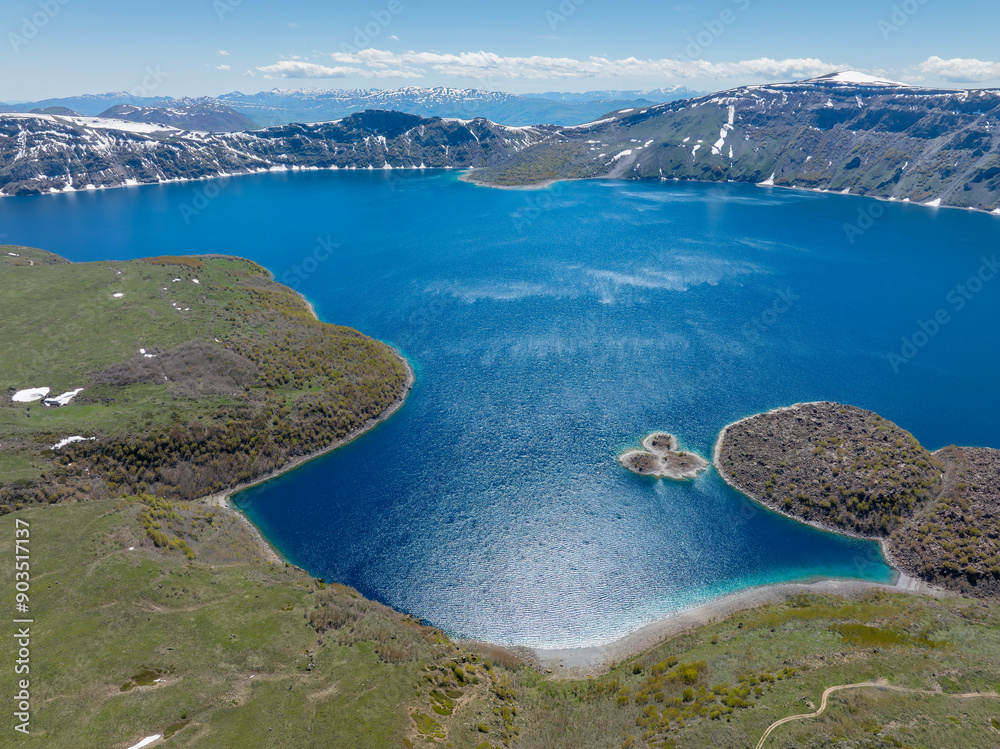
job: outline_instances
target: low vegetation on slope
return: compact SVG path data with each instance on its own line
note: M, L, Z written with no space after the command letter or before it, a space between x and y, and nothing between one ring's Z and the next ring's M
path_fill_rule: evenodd
M915 515L891 535L890 542L895 558L908 569L916 570L927 580L968 593L1000 595L1000 451L986 448L962 448L950 446L935 454L947 467L943 489L938 497L926 510Z
M886 539L888 554L895 565L930 582L976 596L995 596L1000 590L1000 451L992 449L947 447L933 454L924 449L909 433L871 412L835 403L811 403L761 414L730 425L717 448L716 464L731 484L759 502L808 522Z
M838 83L820 80L745 87L678 102L620 110L587 127L561 128L544 141L519 149L473 173L475 181L494 184L523 184L554 179L609 176L629 179L761 183L920 202L939 201L943 204L994 211L1000 199L1000 142L995 135L1000 119L1000 95L995 91L934 90L912 87Z
M781 511L812 522L867 535L884 535L901 524L920 504L937 495L944 466L908 433L870 411L832 403L801 404L790 410L773 411L740 421L728 428L718 458L721 469L749 495Z
M123 262L65 263L49 253L23 248L1 248L0 287L6 316L0 330L0 402L0 427L5 435L0 453L0 511L68 498L116 496L146 492L166 497L193 498L267 474L295 458L328 447L376 417L404 395L408 375L405 365L388 347L350 329L318 322L302 299L253 262L230 257L165 257ZM48 386L52 395L84 389L62 408L12 400L17 391ZM55 447L71 436L81 440Z
M803 594L674 636L603 674L577 679L554 679L499 648L451 641L444 633L362 597L351 588L316 580L295 567L269 562L244 522L230 511L199 502L160 500L146 496L32 507L0 517L0 556L13 559L15 518L31 530L31 734L18 739L23 747L127 747L151 735L167 734L166 747L357 747L361 749L578 749L753 746L774 719L814 710L825 687L885 678L893 685L939 691L931 697L869 691L836 695L822 718L783 726L768 739L767 747L915 747L992 746L1000 742L1000 701L956 699L953 694L994 690L1000 670L1000 613L983 602L958 598L939 600L874 592L856 600ZM148 530L152 520L179 543L158 547ZM13 669L3 669L0 692L15 694ZM14 586L7 586L0 599L11 611Z

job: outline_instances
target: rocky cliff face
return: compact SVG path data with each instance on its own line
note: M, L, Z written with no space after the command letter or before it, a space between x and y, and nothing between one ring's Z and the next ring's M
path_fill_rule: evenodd
M328 123L283 126L251 132L225 133L190 132L162 125L98 118L13 114L0 115L0 194L19 195L201 178L273 170L316 168L342 168L481 167L494 163L549 136L555 127L508 128L482 119L464 120L427 119L397 112L369 111Z
M279 126L253 132L194 133L163 126L92 118L46 115L0 115L0 189L5 194L23 194L291 168L476 167L475 179L486 184L517 185L564 178L605 177L646 180L733 181L831 191L1000 212L1000 91L931 90L851 74L800 82L740 88L709 96L641 108L621 108L586 126L506 127L481 118L462 120L371 110L326 123Z
M651 180L737 181L842 192L907 201L996 210L1000 201L1000 91L934 90L848 76L831 76L797 83L744 87L713 95L646 108L617 111L586 127L562 128L558 135L512 156L508 162L477 174L477 180L502 184L516 184L549 179L604 176Z

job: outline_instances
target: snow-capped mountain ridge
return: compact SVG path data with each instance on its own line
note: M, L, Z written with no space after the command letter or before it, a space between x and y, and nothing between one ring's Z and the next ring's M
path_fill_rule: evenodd
M735 181L875 196L895 200L996 211L1000 208L1000 91L929 89L840 74L813 80L748 86L676 102L615 107L583 125L506 126L463 112L441 118L374 109L310 125L292 124L239 133L198 133L172 130L137 132L122 125L72 117L0 115L0 188L4 194L24 194L218 176L276 169L473 167L475 180L495 184L528 184L542 179L600 177L655 180ZM413 88L422 96L436 96L434 89Z
M643 98L631 92L594 92L594 96L567 95L551 99L535 95L518 95L504 92L442 86L430 87L409 86L396 89L362 89L276 88L258 93L235 91L214 97L184 98L160 97L137 97L125 92L115 92L0 106L0 111L29 111L35 108L66 107L87 116L96 116L113 106L124 105L165 108L206 104L228 106L259 125L269 126L299 122L318 122L334 120L353 113L375 108L410 112L424 116L481 117L509 125L527 125L540 123L573 124L594 119L608 111L632 104L641 105L677 99L692 92L663 89L650 92Z
M959 206L994 212L1000 208L1000 90L928 89L846 71L817 79L741 87L705 96L637 109L627 107L583 128L563 128L557 162L544 142L515 154L506 164L476 173L477 181L522 185L535 179L538 162L559 164L545 177L615 177L627 179L733 181L865 195L938 206Z
M21 195L177 181L277 170L324 169L469 168L487 166L558 132L554 127L507 127L479 118L463 121L451 121L396 112L371 110L330 123L280 126L257 131L226 133L190 132L162 126L115 119L26 114L0 114L0 195Z

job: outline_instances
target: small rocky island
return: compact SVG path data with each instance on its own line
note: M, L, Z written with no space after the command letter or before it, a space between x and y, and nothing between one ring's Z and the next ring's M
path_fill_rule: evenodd
M687 451L679 451L677 439L672 435L661 432L649 434L642 442L643 450L630 450L619 456L619 462L625 467L637 474L677 480L691 480L708 468L709 462L697 454Z

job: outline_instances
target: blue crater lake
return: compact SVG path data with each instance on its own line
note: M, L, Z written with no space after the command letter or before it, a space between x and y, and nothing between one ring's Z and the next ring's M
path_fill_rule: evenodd
M352 326L397 347L413 363L418 381L408 401L392 419L343 449L236 497L237 503L286 557L317 576L353 585L366 595L428 620L455 635L535 646L563 647L603 643L678 609L752 585L823 576L893 579L875 543L820 532L762 509L725 485L712 470L687 485L632 475L615 458L652 430L670 431L687 447L707 457L722 426L746 415L801 401L836 400L876 411L904 427L932 450L951 443L1000 446L1000 393L994 383L999 361L1000 280L969 282L997 252L1000 220L994 216L828 195L731 185L572 182L539 191L496 191L462 183L451 173L321 173L265 174L232 180L0 200L1 241L43 247L77 261L219 251L251 257L310 298L323 320ZM941 309L949 319L929 325Z

